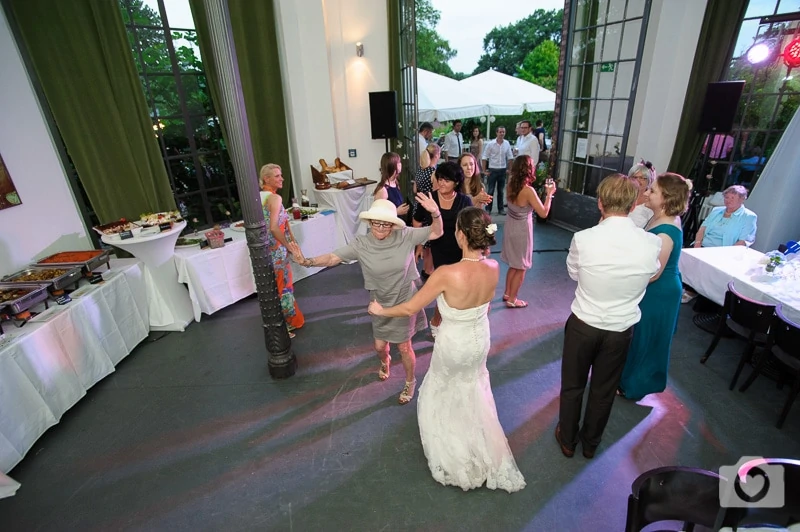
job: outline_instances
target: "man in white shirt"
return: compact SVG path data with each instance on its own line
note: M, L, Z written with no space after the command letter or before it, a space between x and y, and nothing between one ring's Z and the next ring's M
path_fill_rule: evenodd
M505 128L501 126L496 129L496 136L495 140L487 142L482 159L483 171L484 175L488 176L487 183L487 192L490 196L494 196L495 188L497 188L498 214L504 215L504 191L506 180L507 170L514 157L513 156L510 144L505 138ZM487 212L491 213L493 200L486 205Z
M597 226L575 233L566 262L570 277L578 282L571 314L566 323L562 362L559 422L555 435L564 455L571 458L580 439L585 458L593 458L607 423L625 363L635 324L641 319L639 304L651 279L659 270L658 256L661 248L660 237L637 228L628 216L638 195L638 187L627 175L615 174L603 179L597 190L601 221ZM587 407L580 427L583 396L590 371L592 376Z
M426 150L427 146L430 141L432 137L433 129L432 125L428 122L424 122L420 125L419 130L418 142L419 153L420 157Z
M519 129L521 133L516 142L517 157L524 155L529 155L536 166L539 161L539 143L534 134L533 136L531 122L526 120L520 121Z
M445 134L444 143L442 148L442 152L446 153L447 161L453 162L457 162L462 152L463 140L461 132L462 124L461 120L455 120L453 123L453 130L446 135Z

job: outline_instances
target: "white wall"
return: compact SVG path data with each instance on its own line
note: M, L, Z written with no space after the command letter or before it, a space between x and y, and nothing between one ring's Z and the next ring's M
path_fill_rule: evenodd
M384 140L371 140L368 93L389 90L388 40L386 3L372 0L274 0L279 28L278 35L289 131L294 185L296 190L314 188L309 165L319 166L318 159L323 158L331 165L337 156L353 169L356 177L378 177L379 160L385 149ZM361 41L366 52L363 57L356 57L355 43ZM348 157L348 149L357 149L357 158Z
M668 164L673 151L692 65L706 6L706 0L652 0L650 19L643 57L627 152L637 159L642 158L652 161L659 172L669 171Z
M4 14L0 8L0 84L0 152L21 198L22 205L0 210L0 274L13 273L36 259L59 251L92 249L92 245L80 216L54 145Z

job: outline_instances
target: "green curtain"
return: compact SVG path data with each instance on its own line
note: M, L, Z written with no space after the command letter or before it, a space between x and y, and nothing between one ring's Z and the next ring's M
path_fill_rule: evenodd
M281 166L285 180L281 193L285 202L293 196L286 115L280 67L274 7L272 1L228 0L228 6L253 152L257 171L266 163L274 163ZM215 61L203 0L189 0L197 32L200 49L213 100L219 102L219 96L225 88L221 87L214 67ZM219 106L215 106L225 132L226 120Z
M102 224L123 217L137 219L141 213L176 209L169 180L153 129L147 105L132 56L117 0L83 0L72 2L60 0L10 0L12 11L54 119L93 208Z
M725 73L733 53L741 22L750 0L708 0L705 14L699 38L672 156L668 167L669 171L689 176L700 152L705 135L697 131L702 111L707 85L712 82L720 81Z

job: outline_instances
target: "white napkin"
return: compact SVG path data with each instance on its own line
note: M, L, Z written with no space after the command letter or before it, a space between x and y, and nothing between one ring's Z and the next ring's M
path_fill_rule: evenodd
M353 170L345 170L345 171L326 174L330 182L333 183L344 181L354 182Z

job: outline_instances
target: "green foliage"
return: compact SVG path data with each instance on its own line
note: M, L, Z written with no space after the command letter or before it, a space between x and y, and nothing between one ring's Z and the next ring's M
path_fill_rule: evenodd
M467 76L462 73L454 73L448 62L457 55L457 51L451 48L449 42L441 37L436 31L436 27L440 19L440 12L433 7L429 0L415 0L416 18L416 55L417 67L426 70L455 79L462 79Z
M493 68L497 71L516 76L527 55L543 42L549 40L560 46L563 10L549 10L537 9L533 14L513 24L493 28L484 38L483 45L484 53L479 60L478 65L473 74L477 74Z
M556 43L550 40L545 40L530 52L525 58L522 65L518 70L518 77L553 91L556 89L558 71L560 48Z

